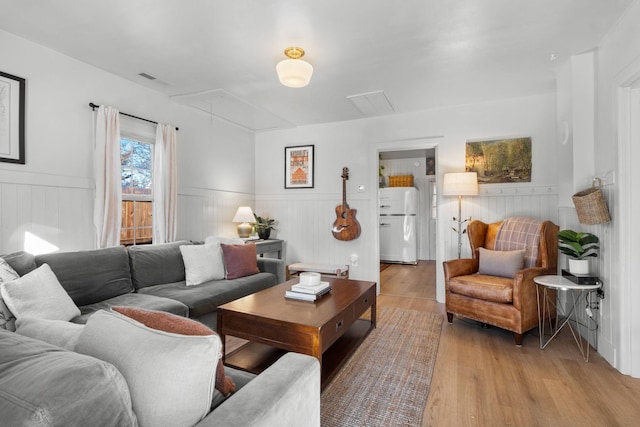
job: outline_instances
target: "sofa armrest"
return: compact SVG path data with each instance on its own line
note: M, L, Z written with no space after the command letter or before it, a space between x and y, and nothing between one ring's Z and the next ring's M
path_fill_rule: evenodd
M232 426L320 426L320 366L318 361L313 357L296 353L287 353L274 364L259 375L199 422L195 427Z
M258 267L261 272L267 272L276 275L277 281L278 284L285 281L285 264L284 260L277 259L273 258L258 258Z

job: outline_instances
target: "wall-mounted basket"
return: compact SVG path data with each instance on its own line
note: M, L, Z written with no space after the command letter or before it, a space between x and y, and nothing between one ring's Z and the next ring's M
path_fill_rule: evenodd
M601 182L600 178L595 178L592 183L592 187L586 190L581 191L573 195L572 199L576 209L579 221L582 224L590 224L590 225L610 222L611 218L601 190Z

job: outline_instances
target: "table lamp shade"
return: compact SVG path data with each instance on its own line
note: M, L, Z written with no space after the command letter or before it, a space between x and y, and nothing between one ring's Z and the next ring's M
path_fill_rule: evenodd
M477 172L463 172L461 173L448 173L444 175L444 178L442 194L446 196L474 196L478 194Z

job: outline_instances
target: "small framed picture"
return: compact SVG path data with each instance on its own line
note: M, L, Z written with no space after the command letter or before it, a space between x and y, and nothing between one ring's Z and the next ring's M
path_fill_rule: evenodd
M425 162L426 168L426 175L435 175L435 158L433 157L427 157Z
M25 79L6 73L0 72L0 162L4 162L21 164L25 164Z
M285 147L285 189L302 188L314 188L314 145L299 146Z

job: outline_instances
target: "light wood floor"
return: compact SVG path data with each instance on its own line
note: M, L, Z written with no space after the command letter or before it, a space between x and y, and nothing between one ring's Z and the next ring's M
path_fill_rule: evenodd
M544 350L540 350L538 337L531 334L526 335L522 347L515 347L512 334L496 328L484 329L477 323L456 317L451 325L444 321L431 387L422 426L640 426L640 380L623 375L613 368L595 351L591 351L589 363L584 362L568 330L564 331ZM381 272L381 292L377 305L399 307L445 314L444 306L424 296L431 285L435 290L435 263L416 266L393 265ZM431 269L431 273L421 274L422 269Z

